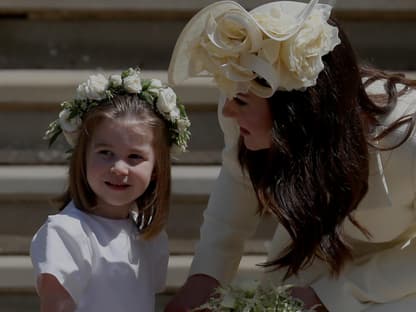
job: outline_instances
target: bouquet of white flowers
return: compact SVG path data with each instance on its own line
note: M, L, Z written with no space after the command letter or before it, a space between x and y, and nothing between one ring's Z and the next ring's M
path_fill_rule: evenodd
M216 293L210 298L208 302L193 310L195 312L208 309L214 312L309 312L315 311L309 309L305 309L302 301L290 296L288 290L291 286L262 286L255 282L251 282L236 286L217 287Z

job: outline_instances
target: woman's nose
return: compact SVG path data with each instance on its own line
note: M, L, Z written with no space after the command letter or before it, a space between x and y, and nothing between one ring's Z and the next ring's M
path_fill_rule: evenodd
M234 100L232 99L226 99L226 100L223 107L222 112L223 116L226 117L232 118L236 116L236 112Z

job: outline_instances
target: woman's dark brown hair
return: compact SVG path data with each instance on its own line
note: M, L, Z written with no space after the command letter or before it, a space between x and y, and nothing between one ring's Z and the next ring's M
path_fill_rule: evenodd
M380 134L374 134L379 118L391 111L399 94L396 90L396 82L414 83L397 76L387 76L376 70L360 70L353 51L345 34L336 22L331 19L329 22L339 27L339 36L342 42L332 52L323 57L325 67L318 77L316 85L303 91L277 91L269 100L271 113L274 121L272 131L272 145L270 149L258 151L248 151L240 139L239 160L243 168L247 169L259 200L259 213L271 212L287 230L293 241L275 260L268 261L264 266L276 269L287 267L286 277L293 275L306 266L316 257L325 261L330 266L332 274L338 274L347 260L352 258L351 250L343 236L342 229L342 222L348 217L365 235L372 236L350 216L367 192L369 171L368 149L376 140L394 130L398 124L405 122L410 124L409 131L403 140L409 136L414 126L415 115L397 121ZM387 102L381 106L381 97L370 99L361 80L364 76L371 80L382 78L387 79Z
M79 137L71 155L69 166L68 191L62 196L62 210L72 199L76 207L87 212L91 212L96 205L96 196L88 184L86 170L86 153L95 129L99 123L106 119L127 118L137 122L142 123L151 128L154 134L153 141L153 146L155 150L155 166L152 179L148 187L142 195L136 199L137 206L139 210L139 221L143 218L144 224L149 223L149 226L142 228L138 221L138 225L142 237L147 238L152 237L161 231L166 223L168 214L171 183L171 171L169 138L167 126L163 118L157 115L147 102L142 100L136 95L125 95L121 96L116 96L110 101L101 103L97 106L93 108L85 115Z

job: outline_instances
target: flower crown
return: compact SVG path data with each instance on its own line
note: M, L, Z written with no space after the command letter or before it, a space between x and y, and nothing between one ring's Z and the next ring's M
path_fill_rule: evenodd
M181 151L186 151L188 141L190 137L190 122L186 114L184 106L180 104L174 91L169 87L164 86L160 80L156 79L141 79L139 70L130 68L119 75L112 75L107 79L103 74L92 75L84 82L78 85L75 99L64 101L61 105L62 109L58 118L50 124L45 134L44 139L49 140L49 146L53 143L62 132L70 146L75 146L84 115L92 108L98 105L104 101L109 100L117 95L132 94L138 94L139 98L143 100L147 103L167 122L170 135L171 144L176 146Z
M317 77L324 67L322 57L334 49L340 42L337 28L328 24L331 7L325 4L317 4L319 0L311 0L308 4L291 1L276 1L258 7L249 12L235 1L220 1L205 8L192 18L181 34L175 47L169 69L169 81L173 84L177 84L189 77L208 75L212 77L220 90L230 97L240 92L244 93L250 91L261 97L270 97L277 90L302 90L316 84Z

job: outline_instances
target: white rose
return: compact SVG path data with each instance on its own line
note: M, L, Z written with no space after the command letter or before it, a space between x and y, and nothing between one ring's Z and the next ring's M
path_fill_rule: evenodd
M176 95L174 91L170 88L168 86L167 88L161 89L158 97L156 105L158 110L162 113L170 113L174 108L178 108L176 106Z
M178 120L180 116L180 112L177 106L175 106L169 113L169 119L173 122L177 121Z
M115 87L121 86L122 84L122 80L121 75L111 75L109 79L110 84Z
M139 72L133 71L131 71L129 75L123 79L123 83L125 90L129 93L139 93L142 89L141 80Z
M158 79L151 79L148 91L155 93L159 93L159 91L163 86L162 81Z
M76 95L77 99L84 99L101 100L105 98L106 96L105 92L108 88L109 82L106 77L101 74L91 75L87 81L80 84L77 88Z
M79 128L81 126L82 122L81 118L78 116L74 116L73 118L69 119L69 117L71 113L68 109L63 109L59 114L59 122L60 126L64 132L76 132Z
M162 81L158 79L153 78L152 80L151 78L150 84L150 88L162 88L163 86Z
M281 48L281 58L282 64L281 69L281 86L288 90L305 88L316 84L316 80L319 74L323 70L324 66L322 61L322 57L334 49L334 47L340 43L338 36L338 29L328 24L323 18L322 14L318 11L314 11L315 13L311 15L296 35L283 42Z
M181 118L183 119L178 119L177 123L177 127L179 132L182 132L186 130L190 127L191 124L188 118Z

